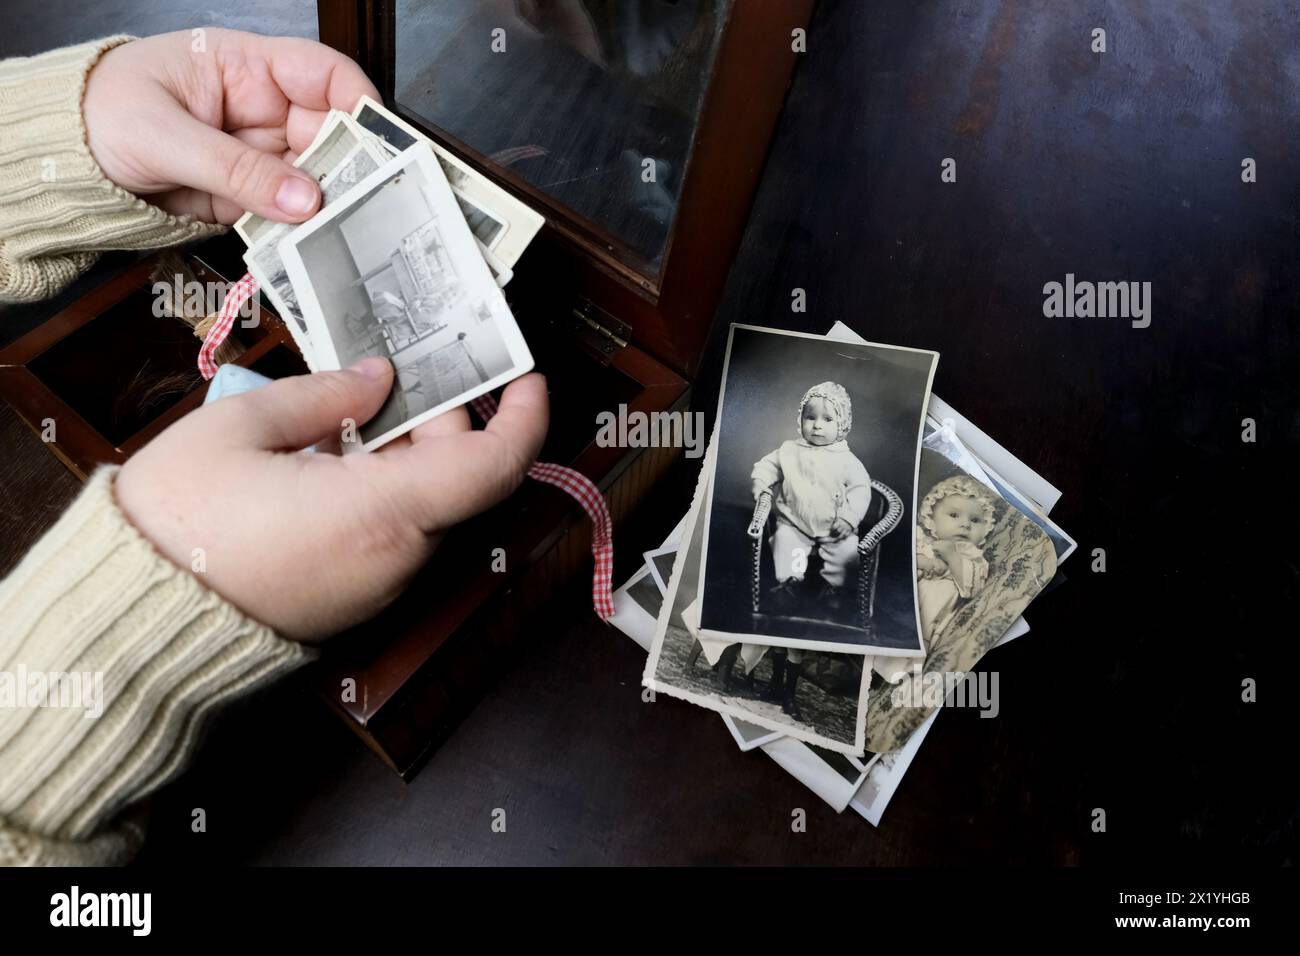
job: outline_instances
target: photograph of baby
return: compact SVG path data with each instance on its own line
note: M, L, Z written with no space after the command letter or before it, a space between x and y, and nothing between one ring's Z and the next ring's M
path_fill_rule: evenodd
M280 242L279 252L300 303L318 370L343 368L371 354L389 358L395 370L395 384L386 404L358 429L364 450L373 450L429 419L526 373L533 365L532 356L502 294L483 259L430 147L419 143L381 166L344 196Z
M878 752L899 751L936 708L933 690L944 675L969 673L988 650L1001 641L1029 604L1053 578L1058 563L1052 539L1025 512L936 450L922 449L919 485L923 490L916 517L916 570L919 612L927 651L923 663L912 658L877 656L872 663L878 675L871 685L867 726L867 747Z
M821 337L732 325L718 415L718 447L712 493L706 505L699 627L706 637L788 648L788 662L797 665L798 650L923 656L913 573L912 530L919 444L937 353L916 349L838 342Z
M643 684L653 690L728 715L769 732L775 732L843 754L862 755L870 659L856 654L834 653L747 643L702 635L698 627L698 586L704 534L703 509L709 494L717 441L716 434L702 470L701 483L683 532L684 545L671 571L669 586L650 647Z

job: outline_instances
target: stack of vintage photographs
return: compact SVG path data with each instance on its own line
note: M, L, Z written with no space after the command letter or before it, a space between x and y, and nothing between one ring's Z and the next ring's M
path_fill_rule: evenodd
M977 697L974 681L960 682L992 648L1029 631L1021 613L1036 596L1061 580L1057 569L1076 544L1047 517L1061 493L930 391L938 356L932 352L868 343L840 322L824 337L737 325L731 328L716 425L690 511L615 595L614 624L648 650L644 686L718 712L741 750L761 749L839 812L851 806L875 826L942 706Z
M315 217L300 225L276 223L250 213L236 222L236 230L249 247L244 258L250 273L287 326L312 371L345 367L369 355L389 357L396 371L393 391L381 411L359 430L362 450L374 450L431 418L510 381L533 368L532 357L501 290L512 278L512 269L544 222L539 214L451 155L378 103L363 97L351 115L331 110L312 144L294 163L320 182L322 205Z

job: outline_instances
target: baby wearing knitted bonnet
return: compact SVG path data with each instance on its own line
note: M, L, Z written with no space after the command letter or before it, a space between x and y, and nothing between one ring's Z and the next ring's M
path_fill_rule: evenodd
M988 574L988 563L981 548L994 523L994 494L975 478L963 475L948 478L935 485L924 498L919 509L920 520L916 542L917 591L923 635L927 643L938 636L953 614L959 599L967 598L982 588Z
M870 505L872 490L868 470L849 448L846 440L852 425L852 403L844 386L828 381L810 387L801 398L797 421L798 439L788 440L754 464L751 477L754 500L764 493L771 493L776 517L775 529L768 542L773 557L777 582L769 595L769 606L777 613L788 613L798 606L797 588L803 581L808 559L815 551L822 559L819 601L829 613L841 610L848 571L857 560L858 528Z
M943 479L932 487L919 505L916 541L916 572L919 619L927 651L933 650L962 600L970 598L985 586L990 566L981 548L995 523L995 494L980 481L966 474ZM919 680L923 665L923 659L876 655L871 666L889 682L894 684L910 673Z

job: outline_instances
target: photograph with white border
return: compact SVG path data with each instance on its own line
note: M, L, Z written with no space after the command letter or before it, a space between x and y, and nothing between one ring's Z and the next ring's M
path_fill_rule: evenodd
M332 110L327 115L311 144L298 156L293 165L314 178L319 184L334 171L349 160L363 144L380 163L389 158L377 139L345 112ZM280 223L246 211L234 224L235 231L251 249L270 236Z
M763 751L839 813L844 811L863 783L879 755L871 754L861 757L844 755L786 737L764 745Z
M657 619L662 609L663 593L647 567L643 565L627 582L611 594L615 613L607 622L632 639L645 650L649 650L654 634Z
M733 324L729 334L719 399L717 450L710 495L705 506L703 559L699 568L700 628L706 637L752 644L856 654L925 655L916 601L912 531L922 427L938 355L932 351L872 343L852 344L821 336Z
M721 714L721 718L740 750L746 752L781 739L784 735L783 733L766 729L727 714Z
M416 143L425 143L433 149L472 231L495 256L508 267L513 267L544 223L544 217L459 159L391 111L364 95L353 109L352 117L364 130L377 137L392 151L399 152Z
M258 232L257 243L246 251L243 258L248 269L289 330L309 369L314 371L316 367L309 337L296 294L280 257L279 246L281 241L299 227L295 224L272 223ZM389 156L366 137L366 141L358 143L337 166L327 172L320 181L322 210L342 198L355 186L389 160Z
M318 369L342 369L370 355L388 357L395 370L394 387L386 403L370 421L359 424L360 446L369 452L444 412L515 379L533 368L533 358L502 293L477 247L438 162L429 146L419 143L388 162L280 243L280 256L297 293Z
M652 573L649 564L644 564L612 595L615 612L608 622L631 638L645 650L649 650L666 591L666 580L662 585ZM660 547L660 551L677 551L686 521L685 515L669 533ZM670 564L668 576L672 576Z
M677 554L678 546L674 544L645 552L643 554L646 564L662 592L666 594L667 588L667 582L671 574L671 570Z

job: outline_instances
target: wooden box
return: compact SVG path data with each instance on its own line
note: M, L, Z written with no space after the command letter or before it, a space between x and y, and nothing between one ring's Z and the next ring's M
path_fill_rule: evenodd
M200 341L189 327L171 315L156 314L155 280L173 282L175 275L166 260L181 262L189 280L207 287L235 281L242 265L238 244L216 239L182 252L153 254L112 270L104 280L0 351L0 394L70 470L84 480L98 463L121 463L170 424L201 404L208 389L195 364ZM287 330L273 311L263 310L253 326L238 321L230 337L243 351L234 362L274 378L308 371ZM19 313L41 306L7 306Z

